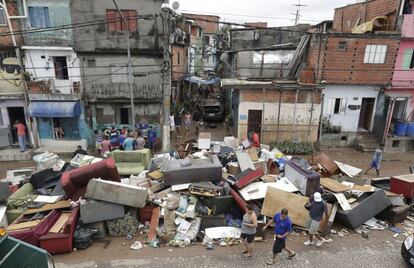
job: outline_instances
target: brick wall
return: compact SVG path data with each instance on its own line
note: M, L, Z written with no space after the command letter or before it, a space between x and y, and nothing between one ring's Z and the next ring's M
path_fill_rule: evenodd
M187 51L186 47L177 45L173 45L172 48L171 63L172 61L172 81L178 81L182 80L182 77L187 74Z
M321 42L319 62L319 70L318 67L318 54L319 48L318 35L314 35L310 43L308 54L308 66L315 70L317 81L320 82L324 80L329 84L382 84L391 83L393 75L393 71L398 51L400 41L398 36L386 36L380 37L370 34L364 35L336 34L322 37ZM374 64L364 63L365 50L367 45L387 45L387 51L384 64ZM346 49L339 49L340 42L346 42Z
M351 32L355 26L359 18L359 24L369 21L378 16L388 16L389 22L389 30L395 30L396 26L400 1L396 0L374 0L366 2L350 5L335 9L333 25L333 29L340 32Z
M185 13L186 14L181 14L185 17L194 20L196 24L202 27L203 31L206 33L215 33L219 30L219 25L218 20L219 22L220 17L216 16L206 15L193 14L189 14Z
M0 47L9 47L14 45L12 40L12 36L10 35L6 35L8 36L0 36ZM7 6L9 14L10 15L18 15L17 7L16 6L15 2L11 1L7 1ZM18 31L22 30L20 22L23 20L19 19L12 19L11 21L12 23L13 31ZM0 26L0 33L10 32L9 26L7 25L3 25L5 26ZM15 35L16 41L18 45L22 43L22 37L19 35ZM6 22L7 24L7 19Z

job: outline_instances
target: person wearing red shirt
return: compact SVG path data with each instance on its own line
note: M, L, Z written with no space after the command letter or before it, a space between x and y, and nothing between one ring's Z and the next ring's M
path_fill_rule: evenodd
M254 132L252 136L252 143L251 145L257 148L260 148L260 142L258 133Z
M13 127L17 130L17 132L18 140L21 151L22 152L24 152L26 148L26 129L24 125L18 120L16 120L16 122Z

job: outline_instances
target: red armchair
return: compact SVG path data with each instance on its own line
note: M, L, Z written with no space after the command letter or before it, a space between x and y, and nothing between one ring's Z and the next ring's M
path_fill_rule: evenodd
M120 176L116 167L115 163L113 159L109 158L90 165L85 166L72 170L64 172L61 177L61 184L66 193L73 200L77 200L85 194L87 184L91 179L96 178L100 178L104 180L109 180L113 181L120 182Z
M78 206L72 209L70 216L60 233L48 233L40 237L40 247L45 250L52 254L65 253L72 252L73 244L73 237L79 215L80 210Z

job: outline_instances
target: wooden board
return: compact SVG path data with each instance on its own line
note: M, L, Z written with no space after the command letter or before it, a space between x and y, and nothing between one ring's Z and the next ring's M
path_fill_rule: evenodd
M335 202L331 211L329 219L323 231L322 230L322 235L325 236L329 234L333 224L334 220L335 219L338 208L338 204L336 203Z
M375 190L373 186L367 185L357 185L355 184L352 189L353 190L363 192L374 192Z
M151 241L157 238L156 229L157 228L159 224L159 220L161 212L161 211L160 207L156 207L158 208L153 209L151 218L150 222L150 226L147 237L148 241Z
M322 167L328 171L331 175L336 173L338 169L338 167L336 163L326 154L322 152L314 159L320 163Z
M42 222L42 220L33 220L35 221L30 221L18 223L12 224L8 226L7 231L11 231L25 229L29 229L37 226L38 224Z
M289 216L292 220L293 224L303 227L307 227L305 223L309 217L309 213L304 207L305 203L308 201L308 197L306 197L296 194L286 192L272 187L268 187L262 208L261 214L269 217L273 217L276 213L281 211L284 208L288 209L289 213ZM322 231L326 225L328 220L325 216L321 222L319 230ZM328 215L330 215L332 209L332 205L327 203L328 211Z
M350 190L350 188L330 178L321 178L320 180L320 184L325 188L335 193L340 193L345 191Z
M51 233L59 233L67 222L70 217L70 213L71 215L70 211L69 213L62 213L59 218L49 231Z
M22 214L25 215L32 214L40 212L49 211L54 209L58 209L67 208L71 207L70 200L63 200L52 204L47 204L40 208L34 209L28 209Z
M163 178L164 174L158 170L155 170L155 171L147 173L147 176L152 179L157 180L159 180Z

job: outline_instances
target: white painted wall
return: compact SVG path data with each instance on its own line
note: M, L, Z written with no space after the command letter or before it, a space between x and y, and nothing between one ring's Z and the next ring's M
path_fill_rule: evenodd
M63 50L51 49L47 47L43 47L45 48L25 49L25 57L24 62L27 71L31 73L33 77L37 80L48 80L50 79L54 81L55 90L59 91L63 94L68 94L73 93L73 82L80 82L80 67L79 60L76 53L72 49L68 50ZM53 61L53 57L66 57L67 61L69 80L56 79L54 65Z
M8 112L7 107L20 107L24 108L24 102L23 100L15 99L2 99L4 100L0 100L0 112L2 116L3 120L3 125L5 126L9 126L15 122L10 122L9 116Z
M244 138L247 134L248 118L248 110L263 110L263 103L259 102L240 102L239 106L238 125L238 135L240 139ZM296 114L295 125L300 126L309 126L311 103L297 103L296 106ZM279 102L266 102L264 105L264 123L271 125L276 125L278 118ZM281 106L280 121L280 125L293 125L294 121L294 115L295 103L282 103ZM319 124L320 113L321 109L321 104L314 104L314 110L312 116L312 120L311 124L314 126Z
M326 85L322 92L324 95L323 111L322 113L324 117L330 118L330 122L334 125L341 125L342 129L342 132L357 132L360 113L360 110L352 110L348 109L348 105L361 105L362 101L362 98L375 98L374 111L373 116L375 113L375 109L378 95L379 91L379 87L375 86L358 86L336 85ZM347 98L347 106L345 114L328 114L328 100L332 98ZM371 125L371 129L372 131L374 117L372 118Z

